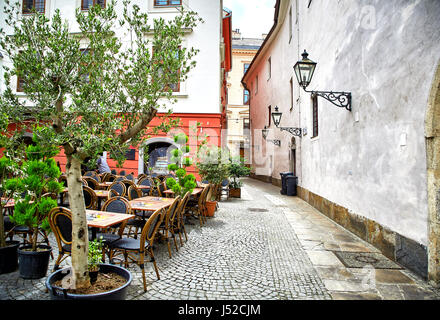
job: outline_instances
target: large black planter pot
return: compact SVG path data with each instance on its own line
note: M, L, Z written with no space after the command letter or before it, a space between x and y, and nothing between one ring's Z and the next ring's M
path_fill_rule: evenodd
M1 247L0 250L0 274L8 273L16 271L18 267L18 257L17 250L21 242L17 241L7 241L6 243L6 247Z
M43 245L38 245L39 251L29 251L25 249L31 249L32 245L25 245L19 247L17 251L18 252L19 270L19 274L21 278L26 279L39 279L45 277L47 273L49 262L50 254L52 250L51 246Z
M50 275L49 276L46 281L46 286L50 294L51 300L125 300L127 291L130 284L132 280L132 276L130 272L126 269L122 267L116 265L106 264L100 264L100 273L106 273L113 272L125 278L127 281L124 285L116 289L106 292L94 294L76 294L68 293L65 289L58 287L52 286L52 284L70 274L71 267L58 270Z

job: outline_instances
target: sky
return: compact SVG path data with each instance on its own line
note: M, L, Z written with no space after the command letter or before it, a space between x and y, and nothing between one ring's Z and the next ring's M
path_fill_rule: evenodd
M223 0L223 6L232 11L232 30L240 29L242 36L248 38L260 38L262 33L269 33L270 30L273 24L275 0Z

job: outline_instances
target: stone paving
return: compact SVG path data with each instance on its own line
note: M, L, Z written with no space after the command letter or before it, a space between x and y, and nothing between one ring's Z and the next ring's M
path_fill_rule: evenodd
M241 199L230 199L221 202L215 215L201 229L196 220L194 225L188 225L188 241L176 252L173 246L171 260L165 243L156 244L155 253L161 280L157 279L150 263L146 263L147 277L147 292L143 291L141 272L136 264L129 266L133 279L128 295L128 300L286 300L375 299L439 299L439 294L436 290L407 270L400 270L345 267L333 252L337 251L360 252L379 252L375 248L364 242L323 215L299 198L280 195L279 188L253 179L246 179ZM0 300L49 300L44 283L46 279L26 280L19 278L17 271L9 274L0 275ZM52 239L52 244L56 255L56 241ZM54 260L50 260L50 271Z

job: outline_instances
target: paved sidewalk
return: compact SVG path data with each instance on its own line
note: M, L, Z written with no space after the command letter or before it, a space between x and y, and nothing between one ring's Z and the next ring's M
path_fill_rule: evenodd
M231 199L221 202L214 218L210 218L201 229L197 223L188 227L188 241L176 252L173 247L171 260L168 255L166 244L156 244L155 254L162 280L157 280L150 262L146 263L147 279L147 293L143 292L140 268L134 264L129 268L134 279L129 289L128 300L225 300L283 300L304 299L311 300L350 299L438 299L438 294L426 283L407 270L396 269L348 268L336 256L336 252L354 252L377 253L377 250L330 220L299 198L280 195L279 188L253 179L246 179L241 199ZM50 299L44 287L45 278L37 280L23 280L18 277L18 272L0 275L0 300ZM57 255L56 242L52 240L55 256ZM53 264L53 259L50 263L50 271Z

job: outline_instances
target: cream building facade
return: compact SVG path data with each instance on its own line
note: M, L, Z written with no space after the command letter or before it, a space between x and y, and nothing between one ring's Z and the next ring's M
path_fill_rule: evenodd
M233 156L243 156L248 162L250 158L249 150L250 138L249 99L249 92L246 90L241 82L243 76L261 45L264 39L263 36L259 39L255 38L243 38L239 30L240 29L232 30L232 67L227 77L228 96L227 113L227 146Z
M254 177L280 185L280 172L293 171L298 178L298 195L330 218L380 249L385 255L426 278L440 283L440 93L440 19L440 2L431 0L407 1L396 0L386 1L360 0L335 2L323 0L277 0L273 26L242 80L250 92L250 111L252 142L252 168ZM301 58L305 49L317 66L307 91L343 91L352 93L351 111L337 107L323 97L314 98L299 86L293 67ZM280 127L301 128L301 136L294 135L275 126L271 118L276 106L282 113ZM266 126L270 130L265 140L262 136L262 129Z

